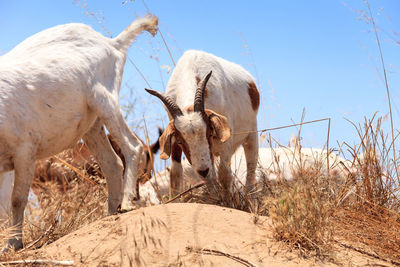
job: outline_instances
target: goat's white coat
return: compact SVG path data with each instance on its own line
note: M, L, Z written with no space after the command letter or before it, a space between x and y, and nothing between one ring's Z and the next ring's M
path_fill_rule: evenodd
M126 50L137 35L146 30L154 35L157 28L157 18L149 16L135 21L115 39L108 39L84 24L66 24L47 29L28 38L6 54L0 57L0 174L15 169L15 180L12 197L13 226L18 226L14 238L8 240L8 247L22 248L22 228L23 214L34 173L34 160L47 157L73 146L82 138L87 142L89 148L95 155L107 179L109 191L109 212L114 213L121 202L122 162L114 152L105 135L103 125L105 125L120 146L126 160L121 208L127 210L134 208L131 202L137 195L136 188L136 177L138 166L141 161L142 144L126 125L119 107L118 98L126 55Z
M208 144L204 145L204 140L206 140L206 125L204 121L199 112L195 112L187 113L185 111L185 116L180 116L176 118L174 124L176 128L182 133L183 137L188 145L191 152L191 158L194 169L199 170L203 170L211 167L212 165Z
M207 84L207 96L205 100L205 108L222 115L227 118L231 131L231 138L222 144L218 152L222 163L219 167L227 171L226 175L230 176L229 171L229 163L234 152L241 143L245 146L248 168L254 171L249 171L248 183L252 184L254 179L254 172L258 152L257 123L257 110L253 109L248 90L249 84L254 82L254 78L242 67L224 59L202 51L189 50L180 58L169 80L165 93L183 110L187 107L193 105L195 93L198 86L196 76L201 79L212 70L212 75ZM198 118L183 111L185 115L176 117L175 125L187 141L192 159L192 166L196 171L208 168L212 170L208 175L207 179L215 175L214 167L210 158L209 148L205 134L205 123L201 124ZM180 164L172 160L171 175L179 176L182 172ZM181 176L170 179L182 180Z
M158 205L162 203L160 196L165 196L169 194L170 186L170 173L169 169L166 169L154 175L153 175L151 179L145 183L139 186L139 192L142 203L146 206L151 205ZM154 189L157 188L158 192L159 193Z
M317 167L321 173L326 174L328 173L327 151L319 148L301 148L300 150L292 147L280 147L278 148L260 148L256 176L259 177L265 176L270 180L280 179L289 181L293 180L293 172L297 170L301 167L306 169L312 167ZM342 162L347 168L351 168L351 163L332 152L333 153L329 153L329 168L330 174L334 174L340 177L345 177L348 173L342 165ZM233 156L231 166L233 173L238 177L246 177L246 160L244 156L243 148L240 147Z

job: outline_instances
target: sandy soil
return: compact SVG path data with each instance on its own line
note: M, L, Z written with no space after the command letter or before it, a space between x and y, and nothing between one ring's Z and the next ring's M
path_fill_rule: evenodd
M275 242L271 239L270 222L267 217L256 217L251 214L236 210L217 206L185 203L161 205L139 209L125 214L110 216L82 228L33 253L31 258L50 258L56 260L74 260L75 266L253 266L248 263L258 266L331 266L341 265L348 266L391 266L386 262L382 262L354 251L338 247L331 258L323 260L312 258L304 259L286 249L284 244ZM208 249L227 254L225 255L207 255ZM229 255L241 258L233 259Z

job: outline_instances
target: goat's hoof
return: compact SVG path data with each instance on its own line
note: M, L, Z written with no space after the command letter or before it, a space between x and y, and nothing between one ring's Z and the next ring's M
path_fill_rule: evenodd
M9 252L10 252L10 248L6 246L7 247L3 247L0 251L0 256L1 254L5 254Z
M4 247L0 250L0 254L4 254L10 252L12 250L16 251L23 248L23 244L21 239L9 239L7 242L6 246Z
M131 210L119 209L118 212L119 213L121 214L129 212Z
M257 190L257 185L255 184L246 184L245 187L247 193L250 194L254 194Z
M121 206L120 210L119 208L119 213L125 213L131 211L135 209L135 206L131 203L125 203L124 205L124 202Z

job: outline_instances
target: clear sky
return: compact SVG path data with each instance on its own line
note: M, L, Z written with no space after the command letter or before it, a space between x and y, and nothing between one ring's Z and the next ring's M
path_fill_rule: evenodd
M379 53L372 26L363 15L369 16L366 4L361 0L254 1L210 0L201 1L179 0L168 1L156 0L116 1L82 0L78 1L22 0L18 1L0 0L0 54L4 54L26 38L44 29L60 24L75 22L86 23L101 33L115 36L124 29L138 16L144 15L148 9L159 17L161 31L176 63L185 50L198 48L242 65L257 79L262 98L259 114L259 129L282 126L300 121L305 108L305 121L330 117L332 121L331 128L331 146L338 148L337 142L345 141L351 144L358 142L354 128L345 118L357 123L362 122L365 115L369 119L377 110L380 117L388 114L387 99ZM153 39L147 34L142 34L129 50L129 58L133 60L145 77L146 82L128 60L126 65L121 93L122 103L126 106L131 102L133 107L128 118L130 126L142 137L144 116L153 141L156 134L155 125L166 125L167 117L159 101L144 93L144 86L163 91L170 75L167 71L174 66L160 35ZM370 0L371 9L378 28L392 96L395 128L400 129L400 24L400 0ZM328 125L324 122L302 128L304 145L322 147L326 139ZM292 129L271 132L272 137L287 145L290 134L298 130Z

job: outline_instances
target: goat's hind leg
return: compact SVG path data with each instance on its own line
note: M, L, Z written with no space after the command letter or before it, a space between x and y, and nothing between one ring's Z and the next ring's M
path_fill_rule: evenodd
M98 118L95 123L89 131L85 135L83 138L89 149L93 153L95 158L98 162L101 169L105 177L107 182L108 192L108 214L114 214L117 210L121 202L121 194L123 174L123 165L121 160L115 152L110 143L106 135L104 129L103 124Z
M140 161L140 157L143 150L143 146L139 139L137 138L129 128L124 119L120 110L116 94L111 94L114 90L109 91L102 85L98 83L92 88L93 94L88 99L89 106L94 109L98 116L105 125L120 147L125 159L125 167L123 183L123 190L121 207L121 211L128 211L134 208L132 201L135 200L139 200L139 197L137 189L137 180L138 168Z
M253 191L255 186L256 186L256 171L258 160L258 139L257 132L254 132L249 134L247 138L245 143L243 143L243 146L247 164L246 187L247 192L249 192Z
M22 226L24 218L24 211L28 200L29 190L33 180L35 164L35 150L29 142L25 144L21 144L17 149L14 155L14 166L15 174L13 190L11 198L12 225L13 229L11 232L11 237L8 239L6 247L1 251L7 251L8 248L12 248L16 250L23 248L22 235Z

